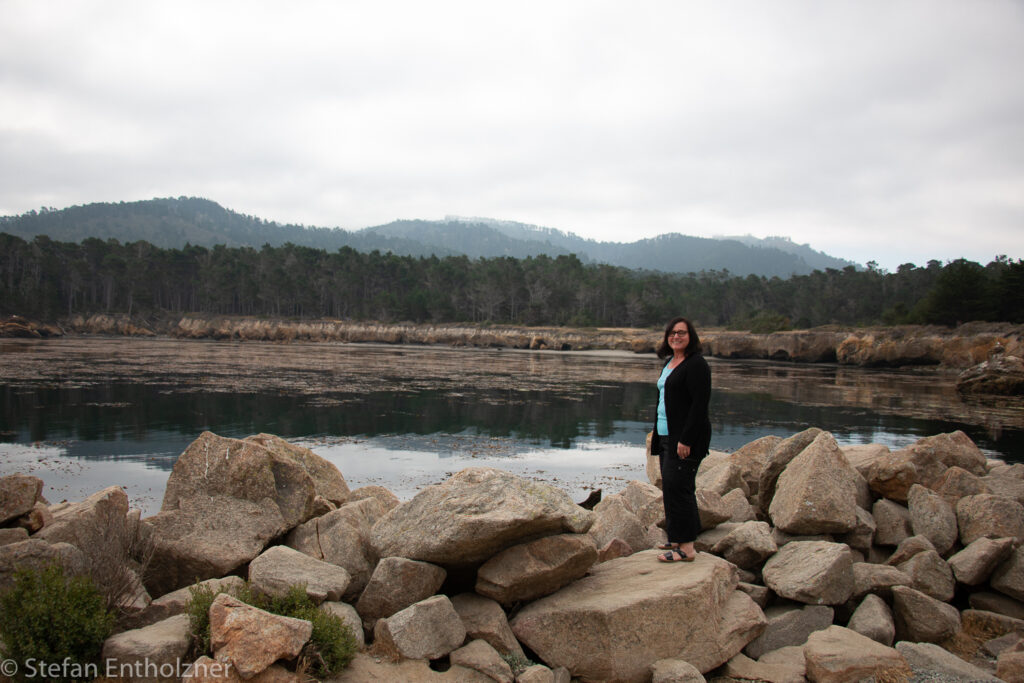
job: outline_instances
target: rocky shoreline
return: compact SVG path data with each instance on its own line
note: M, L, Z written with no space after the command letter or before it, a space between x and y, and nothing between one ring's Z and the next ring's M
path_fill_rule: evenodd
M0 322L0 337L49 337L87 334L278 342L301 341L350 343L425 344L496 348L570 350L612 349L652 354L660 337L659 329L607 328L526 327L506 325L383 323L330 320L276 320L248 317L171 316L155 320L98 314L89 316L77 316L50 322L31 321L14 316ZM955 328L928 326L908 326L873 328L847 328L829 327L764 334L708 328L700 332L708 354L714 357L816 363L832 363L868 367L936 366L956 370L969 368L999 356L1024 357L1024 326L995 323L968 323Z
M40 479L19 474L0 477L0 591L10 584L13 569L58 561L70 572L126 576L119 631L104 644L103 657L129 670L141 661L180 665L192 646L185 606L195 580L231 594L247 579L258 593L279 594L289 584L304 583L309 597L351 625L361 651L336 681L681 681L1024 680L1024 465L987 459L962 431L928 437L896 452L880 445L839 447L830 433L813 427L788 438L763 437L730 454L712 452L700 466L697 491L703 530L694 563L660 563L653 547L666 541L657 469L649 455L648 481L634 481L595 504L577 505L560 489L491 468L468 468L402 502L379 485L350 490L341 471L310 451L266 433L238 441L203 432L178 459L168 481L160 513L144 518L130 509L123 489L114 485L78 503L46 504ZM309 628L244 605L224 594L210 608L214 647L185 678L189 680L300 680L293 661Z

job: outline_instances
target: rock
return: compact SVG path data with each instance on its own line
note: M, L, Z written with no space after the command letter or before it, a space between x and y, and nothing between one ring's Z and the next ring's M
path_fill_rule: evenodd
M909 512L905 507L891 500L881 499L873 504L872 515L876 525L874 544L885 546L897 546L902 541L912 535Z
M712 491L697 489L696 494L702 531L712 529L724 522L728 521L731 515L731 511L726 505L719 494Z
M656 487L648 483L635 480L631 480L620 494L645 527L655 524L664 519L664 510L662 492Z
M739 525L712 547L713 553L722 557L739 567L746 569L758 567L768 558L777 552L778 548L772 539L769 525L764 522L749 521Z
M733 489L722 497L722 503L729 512L729 521L742 523L756 519L756 513L754 509L748 501L742 490L738 489Z
M934 550L928 550L917 554L897 567L911 578L910 586L942 602L950 602L954 595L955 583L952 570L948 564Z
M306 448L292 444L274 435L263 433L247 437L245 441L259 444L283 461L291 460L299 465L312 479L315 495L321 496L336 506L344 505L350 497L350 490L341 472L330 462Z
M154 595L161 595L205 579L225 576L255 558L271 540L279 536L285 528L283 517L273 507L235 498L219 496L191 498L185 508L163 512L142 521L151 531L154 544L153 556L146 579L146 588Z
M448 573L442 568L429 563L410 560L399 557L387 557L379 562L356 604L356 608L368 630L373 630L377 620L391 615L432 596L439 590Z
M0 594L14 585L14 576L18 569L28 569L41 570L52 563L59 563L63 568L66 575L86 574L88 563L82 551L68 543L51 543L34 538L0 546Z
M192 585L164 595L154 600L143 610L126 618L122 617L122 625L130 629L142 628L177 615L185 613L187 605L191 600L196 585ZM242 578L235 576L229 576L222 579L209 579L197 585L211 589L212 593L225 592L234 596L245 586L245 582Z
M767 587L752 583L740 581L737 586L737 589L742 591L748 595L760 607L764 609L767 605L771 596L771 591Z
M312 518L320 517L332 511L337 509L337 506L326 499L323 496L317 495L314 498L313 505Z
M437 659L450 653L465 641L466 631L450 600L443 595L436 595L412 605L386 618L378 620L375 625L373 652L393 658L422 659Z
M929 539L939 554L943 555L951 549L958 538L957 516L950 504L938 494L918 484L914 484L908 492L908 505L911 528L914 535L923 535Z
M594 521L594 513L576 506L565 492L555 487L535 482L493 468L466 468L443 483L420 491L413 499L389 512L372 528L372 542L379 556L401 556L448 566L468 565L484 561L505 548L531 538L562 533L586 533Z
M53 513L53 521L34 536L51 543L69 543L81 549L88 559L102 562L123 562L128 559L127 550L136 539L129 532L128 516L129 507L127 495L119 486L111 486L91 495L81 502L71 503Z
M511 630L505 612L496 601L471 593L462 593L451 598L452 605L461 619L469 638L485 640L501 654L510 655L525 656L521 647Z
M491 598L506 606L528 601L553 593L563 586L582 577L598 559L597 550L588 534L560 534L511 547L497 554L480 567L477 574L476 593Z
M443 672L435 671L430 668L430 661L423 659L415 660L387 661L368 653L357 653L346 669L337 676L331 678L332 683L367 683L373 681L412 683L494 683L494 679L477 671L456 665Z
M760 632L765 623L763 614L747 595L736 590L736 569L729 563L712 555L699 554L694 562L682 565L656 562L657 551L650 550L594 566L589 575L548 596L526 605L510 623L520 642L551 666L565 666L573 676L593 680L646 681L653 663L669 657L687 660L700 671L708 671L727 661Z
M909 677L911 671L904 658L894 649L844 627L834 625L810 635L804 649L808 679L821 683L833 683L862 680L871 677L875 680L901 680L896 677Z
M763 518L767 518L770 505L774 496L778 477L792 460L814 441L823 431L817 428L810 428L794 435L780 442L768 456L766 464L760 475L758 485L758 507L759 515Z
M961 614L963 628L969 632L976 633L984 633L996 636L1004 635L1008 633L1015 633L1020 636L1024 637L1024 620L1017 619L1001 614L971 609L966 609Z
M286 546L273 546L251 561L249 568L249 580L255 590L269 596L282 597L288 594L291 587L297 584L305 584L306 595L317 604L326 600L337 601L343 596L350 582L350 576L344 568L315 559L305 554Z
M866 480L870 472L872 465L878 460L889 454L890 450L887 446L880 444L866 444L862 445L852 445L842 446L841 449L848 463L854 467Z
M796 677L791 669L758 662L741 653L735 656L725 664L722 671L725 677L732 679L763 681L770 683L801 683L806 680L802 674Z
M930 676L938 680L992 681L998 683L998 679L992 676L987 672L965 661L959 657L933 643L918 643L902 641L896 644L896 649L904 658L913 669L915 676L921 677Z
M827 628L833 624L834 611L831 607L821 606L806 606L802 608L790 606L776 606L764 611L767 622L765 630L742 650L749 658L758 659L768 652L784 647L803 645L811 633Z
M920 472L932 469L930 463L936 462L940 465L937 469L940 477L948 467L959 467L979 476L984 476L987 472L986 459L983 453L963 431L958 430L954 432L925 437L904 449ZM927 481L920 482L930 487L938 481L938 476Z
M885 454L875 460L870 467L865 477L872 492L885 499L893 501L906 502L909 490L919 479L917 468L905 452L899 451Z
M803 647L789 646L765 654L758 660L759 664L771 667L772 676L782 675L786 677L782 679L788 683L801 683L806 680L806 662Z
M224 497L252 503L265 509L269 516L281 519L282 532L310 519L316 493L315 484L304 465L283 451L277 441L269 449L256 441L225 438L204 431L177 459L168 480L160 513L188 509L191 499Z
M845 533L857 526L855 472L846 461L830 433L822 432L798 455L789 464L778 477L774 497L768 509L774 526L787 533L798 534Z
M788 534L776 528L772 528L772 537L776 544L780 548L789 543L800 541L820 541L835 542L835 537L830 534L804 535L794 535Z
M961 543L966 546L981 537L998 538L1011 537L1021 540L1024 536L1024 506L1012 500L991 494L978 494L962 498L957 504L956 509Z
M650 683L705 683L705 677L692 664L681 659L661 659L654 663L651 668L652 677Z
M910 585L912 579L907 573L895 567L870 563L856 562L853 565L854 586L853 597L859 597L869 593L888 598L891 594L891 587L897 585Z
M474 639L466 645L451 652L449 659L452 664L475 670L485 674L499 683L513 683L514 677L511 668L494 648L484 640Z
M54 518L47 505L37 501L29 511L17 518L16 524L30 533L35 533L41 530L45 526L53 522Z
M202 656L190 665L181 679L184 683L242 683L243 679L225 662L218 662L206 656ZM278 664L273 664L262 672L249 679L247 683L303 683L304 678L295 672L289 670Z
M399 505L400 501L396 495L384 487L375 485L363 486L351 492L347 501L351 503L368 498L374 498L380 503L384 512L389 511Z
M993 574L989 584L997 590L1017 600L1024 601L1024 545L1016 548L1006 561L999 565Z
M740 489L745 496L750 494L743 476L743 472L739 464L727 459L717 463L705 458L698 471L696 482L696 488L715 492L724 497L729 491Z
M279 659L292 659L298 655L310 637L313 625L308 621L275 615L243 603L235 598L223 593L216 597L210 608L210 626L211 648L217 661L230 663L233 669L244 679L248 679L263 671Z
M844 603L853 594L854 586L852 553L846 545L821 541L800 541L787 544L766 562L762 572L765 584L780 596L808 604L838 605Z
M646 536L646 526L622 496L614 495L606 498L594 508L595 520L588 533L597 547L602 547L614 539L622 539L630 548L637 549L647 547Z
M982 478L959 467L949 467L933 489L941 496L955 509L957 502L962 498L966 496L992 492L985 483Z
M42 491L43 481L36 477L23 474L12 474L0 477L0 526L29 512L34 506Z
M997 476L993 475L989 475L981 478L982 483L988 488L991 493L1013 500L1024 505L1024 480L1010 476L1001 475Z
M970 595L969 602L972 609L1001 614L1013 618L1024 620L1024 603L999 593L985 592L975 592Z
M893 609L898 639L916 642L931 642L938 643L952 636L959 630L961 625L960 614L956 608L909 587L895 585L892 589L893 595Z
M184 667L183 662L191 644L191 634L189 616L181 614L139 629L121 632L108 638L103 645L102 653L104 672L117 672L112 678L134 681L177 681Z
M839 537L838 541L847 544L854 550L856 550L866 555L870 552L873 545L876 529L876 524L874 519L870 512L858 506L855 510L857 522L854 528L846 534Z
M882 598L874 594L867 594L855 610L846 627L886 646L891 646L895 638L895 625L892 611Z
M718 525L699 534L694 543L695 549L699 552L711 552L711 549L729 533L740 525L737 523L730 523L726 522Z
M959 552L949 558L948 562L957 581L966 585L973 586L979 585L987 581L996 567L1007 558L1013 549L1014 540L1010 538L992 540L986 537L981 537Z
M349 573L351 580L345 599L354 600L365 587L378 561L378 557L372 545L370 537L373 525L384 515L385 510L377 498L367 497L346 504L322 516L310 520L292 530L286 538L286 545L319 560L343 567Z
M1007 649L999 655L997 662L997 668L996 672L998 679L1010 683L1024 683L1024 641L1018 641L1017 645Z
M551 669L539 664L528 667L516 677L516 683L554 683L554 675Z
M318 609L338 617L342 622L348 626L356 640L360 650L365 649L365 637L362 620L355 607L347 603L338 601L329 601L321 604Z
M1018 356L1003 354L991 357L975 366L965 369L959 374L956 384L957 391L962 394L982 394L1007 396L1024 394L1024 359Z
M730 455L730 460L738 466L743 480L746 484L750 495L757 494L761 474L767 465L770 455L784 439L774 435L769 435L758 439L743 446Z
M604 562L633 554L634 550L628 543L619 538L615 538L610 541L598 551L597 562ZM667 534L664 539L667 543ZM653 545L662 545L660 542Z
M15 543L29 539L29 533L25 528L19 527L15 527L13 528L0 528L0 546L8 545L12 543Z
M935 551L934 545L925 536L909 536L901 541L894 552L893 552L884 563L888 565L897 566L907 561L920 552L931 551Z

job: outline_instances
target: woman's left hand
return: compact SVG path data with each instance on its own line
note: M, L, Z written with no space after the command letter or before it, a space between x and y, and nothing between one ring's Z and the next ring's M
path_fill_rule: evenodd
M680 442L677 445L677 453L680 458L683 459L687 458L690 454L691 450L689 446Z

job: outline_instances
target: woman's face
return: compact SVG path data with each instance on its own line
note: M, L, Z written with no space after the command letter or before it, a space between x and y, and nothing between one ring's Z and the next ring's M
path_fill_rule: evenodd
M672 330L669 332L667 340L670 348L675 352L682 352L689 344L689 332L687 324L683 320L674 325Z

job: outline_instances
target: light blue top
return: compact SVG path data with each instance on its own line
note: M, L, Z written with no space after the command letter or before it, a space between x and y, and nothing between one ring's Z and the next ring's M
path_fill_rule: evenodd
M659 391L659 397L657 413L657 432L659 436L667 436L669 432L669 428L667 418L667 414L665 406L665 396L664 387L668 377L674 369L669 367L669 364L666 364L657 382L657 386Z

